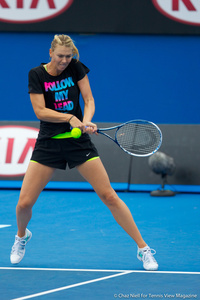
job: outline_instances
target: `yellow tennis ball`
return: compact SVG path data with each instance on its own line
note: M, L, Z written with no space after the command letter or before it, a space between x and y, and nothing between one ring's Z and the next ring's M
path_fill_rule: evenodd
M71 136L74 138L80 138L80 137L82 133L80 129L78 128L73 128L71 131Z

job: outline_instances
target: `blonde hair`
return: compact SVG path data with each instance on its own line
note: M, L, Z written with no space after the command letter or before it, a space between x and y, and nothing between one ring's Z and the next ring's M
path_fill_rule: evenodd
M51 44L51 50L53 53L57 45L59 45L71 48L72 50L73 57L76 57L77 60L79 60L79 52L70 36L62 34L63 35L55 35L53 40Z

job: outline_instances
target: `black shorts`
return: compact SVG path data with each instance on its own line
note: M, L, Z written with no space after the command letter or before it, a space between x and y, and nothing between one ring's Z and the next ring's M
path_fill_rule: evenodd
M31 160L53 168L62 169L66 169L67 163L70 169L75 167L95 157L99 156L98 152L93 143L92 143L88 134L83 134L80 138L76 139L72 138L60 139L51 139L37 140L32 155Z

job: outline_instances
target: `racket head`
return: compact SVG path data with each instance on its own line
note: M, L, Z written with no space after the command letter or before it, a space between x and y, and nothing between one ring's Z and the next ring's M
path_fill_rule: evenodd
M125 123L120 126L116 131L115 136L115 140L119 147L126 152L131 155L140 157L144 157L149 156L155 153L160 147L162 143L162 133L160 129L157 125L152 122L144 120L138 120L133 120Z

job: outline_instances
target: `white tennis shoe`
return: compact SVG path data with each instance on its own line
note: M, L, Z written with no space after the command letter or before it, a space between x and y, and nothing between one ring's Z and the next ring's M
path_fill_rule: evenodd
M158 264L154 257L152 256L156 254L156 251L148 246L143 249L142 250L138 248L137 253L137 258L141 261L143 262L143 266L145 270L150 271L156 271L158 268Z
M14 264L18 264L23 258L25 254L25 247L26 245L30 240L32 236L32 233L27 229L26 228L25 236L21 238L16 235L15 237L15 241L11 251L10 258L11 263Z

